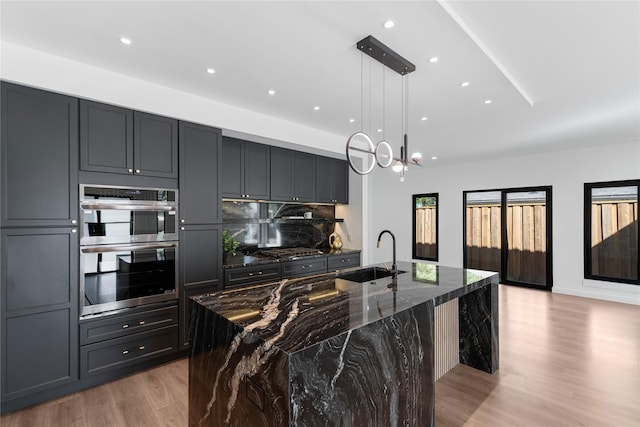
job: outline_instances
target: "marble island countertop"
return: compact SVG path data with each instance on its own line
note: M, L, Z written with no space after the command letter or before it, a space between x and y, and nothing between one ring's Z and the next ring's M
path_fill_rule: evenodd
M338 273L332 273L296 279L286 279L276 283L239 288L195 297L196 302L242 328L250 328L252 333L265 340L274 335L283 332L276 344L282 351L295 352L342 333L385 318L431 300L437 305L475 290L491 282L496 273L476 270L453 268L421 263L398 262L399 274L395 284L390 276L362 283L355 282L342 278L362 267L344 270ZM382 268L390 263L376 266Z
M435 312L438 305L455 305L459 336L459 358L461 363L492 373L499 367L497 273L452 268L420 263L398 262L400 273L396 281L389 277L372 279L374 267L379 277L389 272L381 265L351 269L250 287L238 288L191 298L193 314L190 331L191 352L189 363L189 426L342 426L373 425L433 426L435 418L435 349L440 345L435 333Z

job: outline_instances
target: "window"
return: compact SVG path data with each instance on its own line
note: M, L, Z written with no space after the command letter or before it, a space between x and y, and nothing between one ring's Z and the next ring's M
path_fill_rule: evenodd
M413 258L418 259L436 261L438 260L438 193L425 194L413 195L413 206L414 210L413 219Z
M591 278L633 284L640 284L638 272L640 264L638 245L640 238L640 233L638 225L638 196L640 185L640 180L630 180L599 183L586 183L584 187L585 243L585 278Z
M551 212L552 190L550 186L533 187L463 192L464 210L464 242L463 267L500 272L501 283L525 286L550 290L553 282L552 269L552 250L551 239L552 235Z

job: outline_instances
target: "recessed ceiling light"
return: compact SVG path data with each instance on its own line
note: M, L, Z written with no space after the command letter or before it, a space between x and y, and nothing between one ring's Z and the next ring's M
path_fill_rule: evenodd
M432 156L431 159L433 160L437 160L437 156Z
M393 28L395 26L395 22L392 20L388 20L383 23L383 27L387 29Z
M462 87L468 87L470 83L471 82L466 81L464 82L463 82L459 85Z
M271 89L266 92L270 95L275 95L276 92L274 92L276 91Z
M428 117L424 116L420 118L421 121L425 121L428 120Z
M493 101L490 99L488 99L484 101L484 104L488 104L487 105L492 103Z
M214 74L215 73L215 69L211 68L207 68L206 71L206 72L210 74Z
M429 60L429 62L434 63L438 62L438 57L431 57Z
M319 106L315 106L312 108L316 111L317 111L321 108Z
M349 120L350 123L354 123L355 121L355 119L351 118Z
M120 38L121 43L125 44L126 45L131 45L132 43L132 42L129 38L123 37Z

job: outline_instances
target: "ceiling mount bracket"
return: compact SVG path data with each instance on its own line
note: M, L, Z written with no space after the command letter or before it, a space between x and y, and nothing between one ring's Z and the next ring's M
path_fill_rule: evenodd
M393 70L399 74L404 75L411 73L416 69L415 65L410 62L372 36L370 34L356 44L357 49L368 55L379 62Z

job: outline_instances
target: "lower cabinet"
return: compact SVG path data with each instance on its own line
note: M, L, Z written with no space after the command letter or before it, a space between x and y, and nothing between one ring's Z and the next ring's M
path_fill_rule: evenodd
M2 408L9 407L17 400L75 382L78 377L77 293L78 289L78 242L76 229L61 227L43 228L8 228L1 231L0 263L1 296L1 330L0 359Z
M126 311L122 314L114 314L80 322L80 378L82 379L139 363L155 358L178 352L178 306L175 304L171 306L146 309L142 307Z
M189 298L201 294L222 290L222 252L221 227L218 223L210 225L186 225L181 227L180 234L180 294L179 321L180 325L179 336L179 350L187 350L189 346L189 339L190 311Z
M282 262L282 278L290 278L325 273L327 272L327 256L320 256L322 257L307 258L299 260Z
M224 284L225 288L253 284L265 283L279 281L281 277L281 270L280 263L271 263L273 264L268 264L245 267L226 269L224 273Z
M352 252L352 253L333 255L328 256L328 270L329 272L347 268L355 267L360 266L361 260L360 258L361 254L360 252Z

